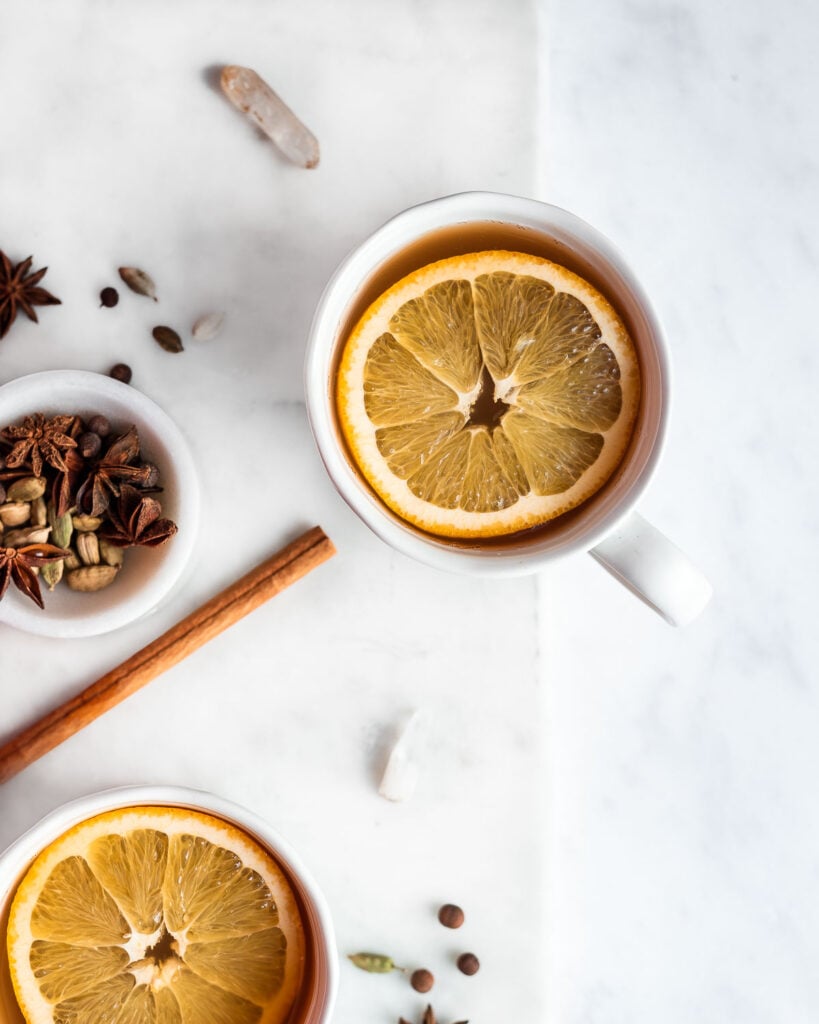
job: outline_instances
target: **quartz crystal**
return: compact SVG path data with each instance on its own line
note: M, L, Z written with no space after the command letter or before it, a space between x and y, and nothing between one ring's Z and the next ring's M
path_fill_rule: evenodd
M319 147L317 139L261 77L251 69L238 66L226 66L221 72L221 85L225 94L235 106L253 121L293 163L306 168L316 167L319 160Z

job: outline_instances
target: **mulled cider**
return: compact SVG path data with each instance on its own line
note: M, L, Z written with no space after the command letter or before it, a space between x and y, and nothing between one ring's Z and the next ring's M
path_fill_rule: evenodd
M392 515L411 528L449 544L473 547L517 542L584 507L614 478L631 444L641 405L641 371L637 333L606 266L542 231L497 221L449 225L422 235L382 262L367 278L351 302L339 329L333 364L333 404L338 438L356 475Z
M190 806L125 805L86 818L55 837L20 872L6 894L2 917L2 951L0 955L0 1019L6 1024L56 1024L67 1020L91 1024L126 1018L132 1024L157 1024L162 1021L208 1024L217 1019L228 1024L326 1024L333 998L324 938L317 930L316 904L301 878L290 873L264 842L232 821Z

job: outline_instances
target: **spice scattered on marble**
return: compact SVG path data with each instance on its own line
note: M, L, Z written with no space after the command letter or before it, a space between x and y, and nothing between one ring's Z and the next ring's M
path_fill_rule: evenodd
M220 332L224 323L225 315L223 312L212 312L200 316L194 323L191 330L191 334L194 339L202 341L209 341L216 337Z
M426 969L418 969L412 972L410 979L410 983L413 989L420 993L427 993L433 988L435 979L433 973Z
M438 912L438 919L441 924L448 928L455 929L459 928L463 925L465 918L464 911L459 906L452 904L446 904L441 906Z
M480 968L480 963L478 957L473 953L467 952L460 955L457 960L457 966L460 971L467 976L471 976L477 973Z
M38 317L34 307L61 304L61 300L39 285L47 270L47 266L35 272L30 271L33 260L31 256L17 264L13 264L4 252L0 251L0 338L4 337L10 330L19 312L23 311L32 322L38 322Z
M406 968L398 968L391 957L385 954L373 953L358 953L348 956L354 965L370 973L385 974L397 969L407 974ZM439 922L450 928L460 928L465 920L464 910L455 904L447 903L440 907L437 915ZM409 975L410 985L416 992L426 994L436 985L436 979L432 972L426 968L416 968ZM461 954L456 961L456 966L463 974L471 976L477 973L480 967L478 957L473 953L467 952ZM423 1015L421 1024L438 1024L432 1005L428 1005ZM410 1024L403 1016L398 1018L398 1024ZM453 1024L469 1024L464 1020L459 1020Z
M180 336L176 331L169 327L164 325L160 325L153 328L152 335L156 342L166 351L170 353L177 354L183 351L183 344Z
M118 272L121 278L130 290L138 294L149 298L158 303L156 284L153 279L147 272L135 267L124 266L118 268Z
M367 952L361 952L348 955L348 959L357 967L365 972L382 974L389 973L395 970L404 971L405 969L397 966L391 957L384 954Z

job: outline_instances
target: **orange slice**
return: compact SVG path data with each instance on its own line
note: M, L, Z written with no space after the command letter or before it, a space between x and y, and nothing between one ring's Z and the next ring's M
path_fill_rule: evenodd
M343 347L335 399L341 429L351 454L372 489L396 515L430 533L456 538L483 538L514 533L546 522L586 501L613 475L628 445L640 403L640 374L636 350L620 317L602 294L568 269L536 256L503 251L488 251L449 258L427 266L402 279L370 305Z
M136 807L106 813L82 822L47 847L36 859L18 887L10 912L7 941L10 973L18 1002L28 1024L284 1024L298 995L304 971L305 938L296 900L287 878L268 852L247 834L224 821L203 813L175 807Z

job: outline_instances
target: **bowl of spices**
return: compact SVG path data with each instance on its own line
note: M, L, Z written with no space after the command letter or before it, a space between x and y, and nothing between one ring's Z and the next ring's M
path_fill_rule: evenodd
M198 529L199 485L193 459L184 436L170 417L143 393L110 377L85 371L55 370L23 376L0 387L0 622L38 635L67 638L98 635L121 627L153 611L177 584L192 554Z

